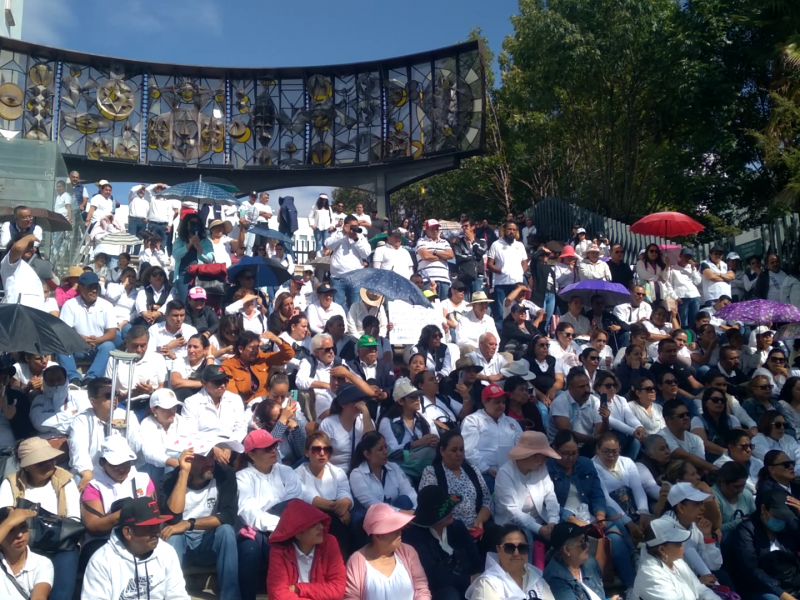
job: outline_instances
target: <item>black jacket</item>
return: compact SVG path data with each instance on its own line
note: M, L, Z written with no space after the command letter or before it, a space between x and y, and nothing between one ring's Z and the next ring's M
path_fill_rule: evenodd
M768 299L769 291L770 288L769 269L764 269L757 279L754 288L754 294L756 298L764 299Z
M634 278L632 270L624 261L618 264L613 262L611 259L606 264L608 265L611 275L613 283L617 283L629 288L630 285Z
M484 275L484 270L483 257L487 250L487 248L485 240L476 238L473 242L469 242L463 237L458 237L451 244L454 253L458 275L459 279L467 283L474 281L478 275Z
M211 335L215 334L219 326L219 318L215 310L206 305L199 313L194 313L187 304L185 314L185 322L195 327L200 334L207 332Z
M395 378L392 366L385 362L379 360L376 367L375 380L377 386L388 394L387 400L382 403L384 410L392 405L393 401L392 395L395 382ZM354 359L346 362L346 366L354 373L366 381L371 382L367 378L361 366L358 356ZM367 405L370 411L373 421L377 420L378 406L378 402L368 402Z
M555 279L554 266L547 263L542 263L539 259L544 250L539 249L532 255L530 263L531 275L533 280L532 285L531 301L538 306L544 306L544 297L547 292L547 284L551 274L555 283ZM556 290L552 290L554 294Z
M216 505L213 510L209 510L209 514L204 516L217 516L222 524L234 526L238 512L238 489L235 474L231 467L217 463L215 464L213 480L216 484L218 496ZM179 473L179 469L174 469L163 477L161 481L161 489L158 494L161 514L167 516L172 515L173 519L167 524L175 524L183 521L183 513L175 514L170 511L168 505L169 497L175 486ZM188 488L187 492L192 490Z

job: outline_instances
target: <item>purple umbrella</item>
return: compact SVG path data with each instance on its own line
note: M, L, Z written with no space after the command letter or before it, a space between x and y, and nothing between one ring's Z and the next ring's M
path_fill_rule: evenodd
M738 321L750 324L791 323L800 321L800 309L790 304L761 299L754 299L730 304L715 313L714 317L727 321Z
M567 286L560 291L558 295L563 299L568 301L575 296L579 296L582 300L585 306L589 305L592 297L596 295L602 296L607 307L612 307L617 305L626 303L630 301L630 293L623 285L599 280L584 280Z

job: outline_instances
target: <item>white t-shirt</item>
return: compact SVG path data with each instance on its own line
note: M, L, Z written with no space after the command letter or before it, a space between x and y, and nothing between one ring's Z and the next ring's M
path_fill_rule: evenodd
M58 515L58 496L52 484L39 487L26 486L24 496L27 501L39 504L43 509L53 514ZM64 488L66 499L66 516L81 521L79 492L75 480L70 480ZM0 507L11 507L15 506L14 498L10 481L5 478L0 486Z
M231 255L232 257L231 244L231 238L224 234L217 243L212 242L214 257L214 262L224 264L228 267L230 267L232 262Z
M218 500L218 492L216 479L211 479L207 485L203 488L198 490L187 488L186 492L185 505L182 515L184 521L193 518L197 519L209 516L216 513Z
M67 210L67 207L72 205L72 194L66 193L56 196L53 211L67 218L70 216Z
M410 253L403 247L396 249L390 245L386 245L376 249L373 258L373 267L385 270L391 270L409 280L413 272L413 262Z
M54 575L53 563L47 558L28 549L24 566L18 574L12 576L29 597L37 583L47 583L52 587ZM26 600L4 572L0 578L0 598L7 600ZM11 569L1 553L3 569L11 575Z
M731 285L729 281L713 282L705 278L704 272L709 269L713 274L720 275L727 273L728 269L727 264L721 260L718 266L713 264L710 260L701 262L701 272L702 280L701 284L702 292L702 297L701 302L704 303L710 300L716 301L722 295L731 295Z
M360 215L356 214L352 215L355 216L358 221L367 221L370 226L372 222L372 221L370 216L365 213Z
M92 215L91 223L94 224L100 221L103 217L113 214L114 202L111 197L105 198L100 194L96 194L90 199L89 207L96 207Z
M595 435L594 425L603 421L599 413L600 401L598 397L593 395L581 406L573 399L569 393L564 393L556 396L550 407L550 416L547 433L551 442L554 438L558 431L555 421L555 417L568 417L570 422L570 429L586 435Z
M353 429L349 432L344 429L341 424L339 415L331 415L322 420L319 426L319 430L326 432L331 440L334 451L330 459L330 464L346 470L348 469L353 450L363 437L363 416L359 415L355 421Z
M5 291L4 303L20 303L25 306L44 311L44 292L42 282L31 266L21 258L15 263L10 263L11 252L8 251L0 264L0 275L2 279Z
M501 273L494 276L494 285L512 285L524 282L524 273L522 262L528 260L527 252L523 244L519 241L515 241L510 244L503 239L499 239L492 244L485 257L494 259L494 265L501 269Z
M688 431L685 432L683 441L678 439L665 427L659 433L666 441L671 452L674 452L677 448L681 448L691 454L705 460L705 448L702 438Z

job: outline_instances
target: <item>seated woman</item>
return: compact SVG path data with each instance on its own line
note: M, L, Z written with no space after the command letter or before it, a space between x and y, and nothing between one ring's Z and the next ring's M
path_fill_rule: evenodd
M534 338L539 335L539 326L543 318L543 314L529 315L527 306L515 302L510 308L508 315L503 319L498 349L512 354L515 360L521 358L527 351Z
M141 470L149 474L154 481L159 481L167 469L173 469L179 466L178 459L167 451L176 447L180 438L191 435L190 426L184 418L177 414L177 407L182 405L177 396L172 390L165 388L157 389L149 398L150 414L142 420L140 431L141 440L147 440L142 446L142 453L146 462Z
M427 325L422 328L419 339L416 345L412 348L411 352L415 354L419 353L425 357L426 363L426 368L443 378L448 376L454 368L454 362L449 348L446 343L443 343L443 334L437 325Z
M288 292L282 292L277 295L275 302L273 311L270 315L267 324L267 329L277 336L286 331L290 319L295 313L294 301L292 295Z
M93 479L88 482L81 496L81 519L85 525L87 534L81 549L78 572L84 572L90 558L108 539L113 529L118 526L120 512L118 506L119 500L148 496L153 498L156 488L148 474L137 471L133 464L137 457L124 437L117 433L103 440L99 462L101 470L95 470Z
M519 360L527 369L535 375L533 382L533 390L537 400L548 407L558 392L562 389L564 384L563 377L559 373L560 383L555 370L557 359L549 353L549 343L547 337L539 335L532 340L525 358Z
M611 371L599 370L594 380L594 392L600 397L601 401L605 400L611 413L609 419L609 427L616 435L620 444L623 455L633 460L638 457L641 447L641 442L647 434L641 422L628 404L627 399L618 394L621 384L618 378Z
M330 407L330 414L319 423L319 429L329 435L333 448L333 452L330 463L346 471L350 470L351 461L356 454L355 449L366 433L373 431L375 427L365 402L372 398L365 391L351 384L345 384L337 388L336 395ZM332 385L336 378L331 377Z
M233 357L222 361L221 366L230 377L227 388L228 391L239 395L246 404L255 398L264 398L267 394L267 384L269 367L284 365L295 356L291 346L271 332L264 333L263 338L276 344L279 350L275 352L270 352L260 349L261 337L253 332L242 331L236 343Z
M15 600L19 598L26 600L46 600L57 596L50 594L54 584L54 567L51 561L44 556L33 552L28 546L30 541L30 529L28 520L38 514L33 510L5 507L0 509L0 558L3 564L2 568L4 576L0 589L4 592L3 597ZM71 576L75 579L74 571L61 576Z
M335 538L329 532L331 517L300 499L294 499L289 501L282 513L277 526L269 538L270 547L267 586L271 600L293 600L299 598L312 598L316 600L339 600L345 596L345 568L341 552Z
M671 452L665 439L661 435L652 434L645 439L643 451L635 464L639 472L642 485L648 497L648 501L652 514L659 515L663 512L667 494L671 485L665 478L667 466L671 459Z
M330 335L333 339L335 352L336 357L346 361L354 360L356 357L356 340L345 334L345 321L343 315L332 315L325 324L323 332Z
M773 411L783 414L777 400L772 399L773 385L767 376L763 374L755 374L747 386L748 398L742 403L742 407L755 422L759 423L761 418L766 412ZM789 437L796 441L796 433L784 417L784 427L787 431Z
M251 412L249 429L263 429L269 431L272 436L284 443L278 448L279 462L290 466L294 465L304 457L307 433L306 428L307 422L298 404L291 399L289 392L289 378L283 370L272 370L267 383L267 396L263 399L254 399L248 408Z
M657 519L652 521L645 535L645 541L633 590L630 597L642 600L718 600L719 598L711 589L703 585L684 560L684 544L691 536L690 532L666 520Z
M628 405L633 414L642 425L644 430L647 435L654 435L666 427L666 423L663 414L662 406L656 402L656 388L653 380L648 377L640 377L633 382L632 387L628 395ZM674 375L670 374L670 377L674 379Z
M463 418L472 413L473 404L468 389L462 384L461 389L456 385L455 392L459 394L459 399L440 393L440 384L434 372L430 370L424 370L409 378L412 382L421 392L420 400L421 404L420 411L424 417L435 424L439 432L457 427ZM412 356L412 361L417 356L423 356L419 354Z
M362 508L366 509L376 504L387 503L398 509L412 513L417 503L417 494L406 476L397 464L389 462L387 444L383 435L376 431L367 432L355 448L352 460L349 478L353 496Z
M784 351L780 348L773 347L770 350L766 361L763 366L755 370L752 377L762 375L767 377L771 386L771 397L777 400L784 385L790 375L787 366L787 357Z
M624 349L624 357L619 366L615 367L614 371L620 381L621 390L627 394L633 387L635 382L642 378L647 378L655 385L655 377L645 365L647 364L646 355L646 351L643 345L637 345L631 344Z
M272 437L268 431L260 429L251 432L244 438L244 459L247 466L236 473L238 493L238 516L242 526L238 536L238 554L239 582L242 600L256 600L256 576L269 555L269 534L277 529L281 511L289 501L297 498L310 503L312 496L304 490L299 478L291 468L278 463L278 445L281 441Z
M707 372L711 369L717 367L719 359L719 352L718 341L715 327L709 323L700 327L697 332L696 345L695 349L691 354L692 367L696 370L698 380L703 381Z
M726 440L731 430L741 427L738 419L732 415L728 414L726 393L714 388L709 388L704 391L701 402L702 414L691 419L691 432L701 438L704 444L706 460L713 463L726 451Z
M514 367L521 363L511 363L512 367L502 370L502 374L508 377L503 384L503 388L508 398L506 405L505 414L515 420L523 431L531 430L546 433L546 428L543 421L542 413L537 406L536 398L529 391L530 380L526 376L512 375Z
M413 519L413 515L393 510L388 504L378 503L368 508L363 524L364 530L369 537L369 542L349 558L346 567L346 587L344 600L431 600L427 579L417 553L413 548L402 542L401 535L402 531Z
M153 267L142 271L141 276L144 286L138 291L131 315L131 325L144 325L149 326L155 323L159 323L165 320L166 305L174 299L173 290L168 283L166 273L162 267Z
M756 483L758 479L758 474L763 466L763 461L753 455L753 450L754 446L751 442L751 437L749 433L742 429L733 429L727 434L726 441L727 450L713 464L720 468L725 464L729 462L735 462L741 465L745 470L747 474L745 478L747 488L752 494L756 494Z
M267 317L263 314L258 305L260 298L244 289L240 289L233 295L233 302L225 307L225 315L235 315L241 324L242 330L252 332L260 336L267 330ZM286 329L282 329L277 335Z
M629 346L641 346L645 357L643 364L649 362L646 356L646 350L649 337L649 332L642 322L638 321L631 324L628 333L628 346L621 347L617 352L614 358L612 365L615 372L621 365L625 363L625 357ZM621 378L621 374L617 373Z
M723 541L744 519L749 517L755 510L754 494L746 486L748 475L747 469L742 465L732 461L724 464L717 474L717 481L711 490L720 508L722 519L721 531L723 536Z
M606 522L604 528L618 532L618 526L610 521L618 518L613 508L607 522L607 499L594 465L589 458L579 456L579 447L573 432L569 430L562 430L556 434L552 446L561 458L557 459L548 459L547 466L560 507L560 517L563 521L580 526L585 526L593 521ZM631 560L631 546L627 538L621 535L608 535L612 545L612 557L616 573L627 589L631 586L635 575L634 566Z
M727 412L738 419L742 428L750 430L752 435L757 434L756 423L743 408L737 398L728 392L729 387L727 377L717 369L712 369L706 374L704 384L706 388L715 388L724 393L727 399ZM700 409L702 394L699 398L695 398L695 403Z
M330 458L334 451L331 441L326 433L318 430L308 436L305 443L305 455L309 461L300 464L295 470L307 494L313 497L312 505L330 516L330 532L337 540L343 555L349 555L350 529L350 512L354 504L347 475L344 470L331 464Z
M218 364L225 360L234 356L234 349L241 331L240 324L237 315L225 315L221 317L218 332L210 336L209 341L211 348L211 352Z
M798 441L786 431L786 418L776 410L770 410L761 415L758 421L758 434L752 438L753 449L752 454L763 461L767 453L772 450L781 450L795 461L798 453Z
M225 304L229 304L233 301L233 297L239 289L244 289L250 293L256 295L260 298L261 302L257 303L261 312L266 316L268 313L268 308L270 304L270 300L264 291L255 288L255 271L249 267L236 272L236 274L230 282L231 284L225 300Z
M14 366L15 373L11 381L10 385L19 389L33 398L42 393L43 387L43 373L46 368L58 364L51 361L50 355L40 355L23 352L19 352L19 361Z
M289 321L287 330L282 333L278 336L292 346L295 356L284 366L287 374L295 374L300 365L300 363L303 359L312 357L310 331L308 327L308 318L302 313L293 316Z
M180 357L173 361L172 370L170 374L170 387L181 402L202 389L202 383L200 377L202 371L205 366L215 364L215 361L208 338L201 334L195 334L188 339L186 347L186 357Z
M136 269L132 267L125 267L120 272L118 283L111 283L107 284L105 289L104 298L112 304L118 322L118 326L124 340L130 327L131 315L134 309L135 303L139 289Z
M438 445L439 437L438 430L433 421L427 418L419 412L421 391L416 389L407 378L401 378L396 381L393 392L394 402L388 410L382 412L378 420L377 428L386 440L391 460L399 464L402 468L407 461L404 453L408 452L411 460L423 462L428 467L435 456L434 448Z
M554 527L551 537L552 556L544 571L544 578L557 600L584 600L595 597L606 598L600 568L596 560L590 555L587 534L588 526L582 526L568 522L561 522ZM630 589L634 583L632 579L630 584L624 583L625 589Z
M67 518L80 522L81 518L79 492L71 473L57 466L57 462L64 459L63 453L51 447L47 441L36 436L19 442L15 453L20 466L19 470L5 478L0 485L0 507L15 507L19 499L24 499L61 518ZM79 548L77 544L71 549L48 555L54 569L53 588L48 598L52 600L71 600L75 585L79 554ZM5 561L11 565L16 565L6 553L3 547ZM4 537L0 532L0 540Z
M503 527L498 538L495 552L487 555L484 572L471 584L465 595L466 600L491 600L515 598L534 598L542 600L557 600L542 575L542 571L529 563L528 558L530 547L522 528L514 524L509 524Z
M689 462L677 459L669 462L663 479L672 486L678 483L688 483L708 496L712 495L710 486L706 482L702 481L696 468ZM721 526L722 519L719 507L713 497L709 497L704 501L703 512L703 517L710 521L712 525L712 531L717 531ZM667 502L665 502L665 510L668 509ZM658 515L663 514L663 511Z
M475 542L464 523L454 519L454 510L462 500L459 496L448 493L444 487L428 486L421 489L418 498L418 505L411 525L402 532L402 541L415 549L427 577L432 597L439 599L459 599L463 597L473 578L482 572L483 564Z
M764 457L764 466L759 474L757 485L757 495L765 491L772 489L782 489L790 493L792 497L800 500L800 483L797 482L795 470L796 460L780 450L770 450Z
M547 457L557 459L561 457L548 445L546 435L539 432L528 431L522 433L516 444L508 453L509 460L498 469L495 487L495 494L497 510L496 520L499 525L514 524L524 527L530 548L530 556L534 565L544 567L544 544L539 540L549 540L553 526L560 521L560 508L546 464Z

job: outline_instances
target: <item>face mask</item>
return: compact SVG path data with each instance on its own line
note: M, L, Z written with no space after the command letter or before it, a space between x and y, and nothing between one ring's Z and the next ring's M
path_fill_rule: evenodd
M51 386L43 382L43 395L51 400L60 400L63 398L65 398L68 393L69 387L68 383L58 386Z
M773 517L769 517L766 523L766 527L773 532L777 533L783 530L786 525L786 521Z

